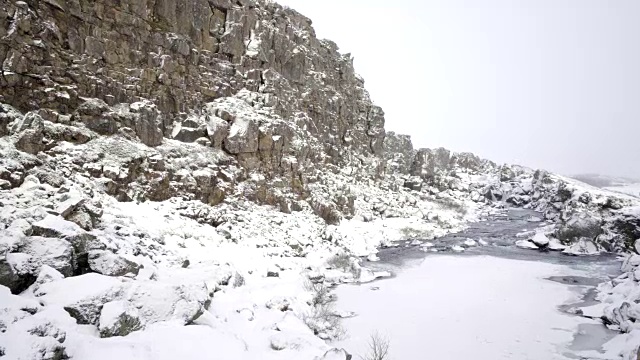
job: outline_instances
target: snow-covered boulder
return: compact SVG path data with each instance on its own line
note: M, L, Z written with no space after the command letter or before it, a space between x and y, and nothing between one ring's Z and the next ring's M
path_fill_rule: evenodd
M549 241L547 248L552 251L562 251L566 249L568 247L567 246L560 243L560 241L554 238L550 238Z
M540 248L536 245L536 244L531 241L527 240L519 240L517 241L516 241L515 245L520 248L525 249L536 250Z
M623 272L627 272L632 271L639 266L640 266L640 255L631 255L626 258L623 263L621 269Z
M12 359L65 359L67 355L65 349L66 332L43 317L32 316L42 310L42 306L35 300L13 295L6 287L0 285L0 347L2 351L3 358Z
M117 298L126 302L113 305L106 319L108 319L109 329L113 329L114 324L118 324L124 321L129 325L134 317L142 327L158 322L169 321L184 325L189 324L202 315L211 302L211 295L204 283L194 284L172 285L154 281L135 281L122 292Z
M287 311L291 305L291 300L285 297L279 296L278 296L269 300L265 305L268 309L275 309L281 311Z
M88 253L88 265L91 270L100 274L110 276L122 276L129 273L137 275L141 266L136 263L128 260L109 251L101 250L95 250Z
M371 262L375 262L380 261L380 258L374 253L372 253L367 256L367 261Z
M541 232L537 232L530 241L534 243L536 245L541 248L544 248L548 246L550 242L549 238L543 233Z
M564 254L571 255L596 255L601 254L596 244L592 241L585 238L582 238L577 242L567 247L563 252Z
M93 235L83 229L78 225L59 216L51 215L47 215L44 219L32 224L32 231L34 236L38 236L46 238L60 238L66 240L72 244L76 257L84 257L89 250L100 249L104 249L104 245Z
M40 290L41 286L45 284L64 279L64 275L55 269L47 265L43 265L40 269L39 273L33 285L33 292L35 296L41 296L46 294Z
M467 247L474 247L478 245L478 244L475 240L471 239L467 239L463 244Z
M121 300L105 303L100 314L99 322L98 326L101 337L124 336L143 328L141 323L140 316L138 309L130 304L131 303Z
M35 236L27 239L23 252L29 255L30 257L34 273L37 274L41 266L46 265L58 271L65 276L71 276L73 273L73 265L75 261L73 247L68 241L54 238L47 238Z
M0 333L2 333L13 323L19 320L34 314L42 308L37 301L11 294L10 290L6 287L0 285Z
M120 279L101 275L94 273L90 273L79 276L66 278L58 281L47 282L38 286L37 295L39 295L39 300L46 306L55 306L64 308L79 324L97 324L102 306L106 303L114 300L122 296L125 285Z

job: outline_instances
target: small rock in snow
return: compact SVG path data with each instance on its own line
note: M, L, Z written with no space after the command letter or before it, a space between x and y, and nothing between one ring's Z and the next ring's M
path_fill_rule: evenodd
M336 311L335 313L334 311L334 315L339 318L352 318L358 315L355 312L351 311Z
M352 355L349 354L346 350L342 349L333 349L326 352L323 357L318 359L319 360L348 360L352 359Z
M375 262L380 261L380 258L375 254L374 253L370 254L367 258L367 260L371 262Z
M283 312L288 310L291 304L290 300L284 297L279 296L274 298L273 298L266 303L266 307L269 309L276 309Z
M253 321L255 317L255 316L254 312L250 309L246 308L244 308L236 311L246 319L246 320L251 321Z

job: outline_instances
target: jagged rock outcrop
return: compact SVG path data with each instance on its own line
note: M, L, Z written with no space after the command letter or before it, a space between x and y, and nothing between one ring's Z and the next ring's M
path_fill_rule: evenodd
M381 155L384 135L384 115L381 109L372 104L360 78L355 75L351 56L338 54L336 45L329 41L316 39L310 20L294 11L269 1L187 0L142 0L81 2L70 0L4 2L0 19L0 57L2 68L0 100L23 112L36 111L18 126L29 132L23 142L35 144L42 131L42 120L65 125L81 124L100 134L113 134L124 128L132 129L142 142L150 146L158 146L163 136L192 141L207 130L188 132L193 116L203 115L206 104L217 99L231 97L242 89L265 95L255 101L262 107L269 107L281 118L297 124L319 139L331 162L339 163L347 149L367 154ZM242 152L256 152L258 140L257 123L223 114L222 118L240 131L247 130L252 144L246 144ZM231 137L228 150L235 155L239 150ZM31 119L38 119L38 125L33 127ZM37 153L38 147L26 150Z
M635 213L630 213L624 209L638 203L631 198L602 191L543 170L534 171L517 165L499 165L468 153L455 153L445 149L422 149L414 150L409 137L387 132L385 142L387 152L388 169L401 178L406 188L438 194L450 193L457 197L469 198L478 203L504 203L510 206L530 208L544 213L545 218L558 224L554 236L565 245L575 244L578 249L593 249L607 251L624 251L632 250L635 240L640 237L640 223ZM402 154L393 154L399 150Z

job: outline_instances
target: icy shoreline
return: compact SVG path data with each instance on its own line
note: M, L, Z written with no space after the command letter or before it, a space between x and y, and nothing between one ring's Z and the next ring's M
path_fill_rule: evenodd
M566 359L558 348L571 342L580 325L586 323L596 325L597 321L580 318L562 313L556 308L563 303L579 301L582 292L573 290L570 286L547 280L550 275L588 275L586 271L548 263L506 259L492 256L430 255L419 264L400 270L397 277L369 285L340 287L337 291L339 309L356 311L358 315L344 321L349 338L335 344L365 354L369 335L374 331L384 333L391 342L391 355L395 358L407 358L418 353L430 358L465 359L472 357L498 359Z

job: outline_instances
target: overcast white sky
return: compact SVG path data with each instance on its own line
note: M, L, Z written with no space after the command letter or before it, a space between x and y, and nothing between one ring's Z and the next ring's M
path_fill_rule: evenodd
M410 134L416 147L444 147L457 151L469 151L498 162L518 163L568 174L587 172L640 177L640 0L293 0L276 0L297 10L312 19L318 36L336 41L343 53L350 52L355 58L356 71L363 76L374 101L385 109L387 130Z

